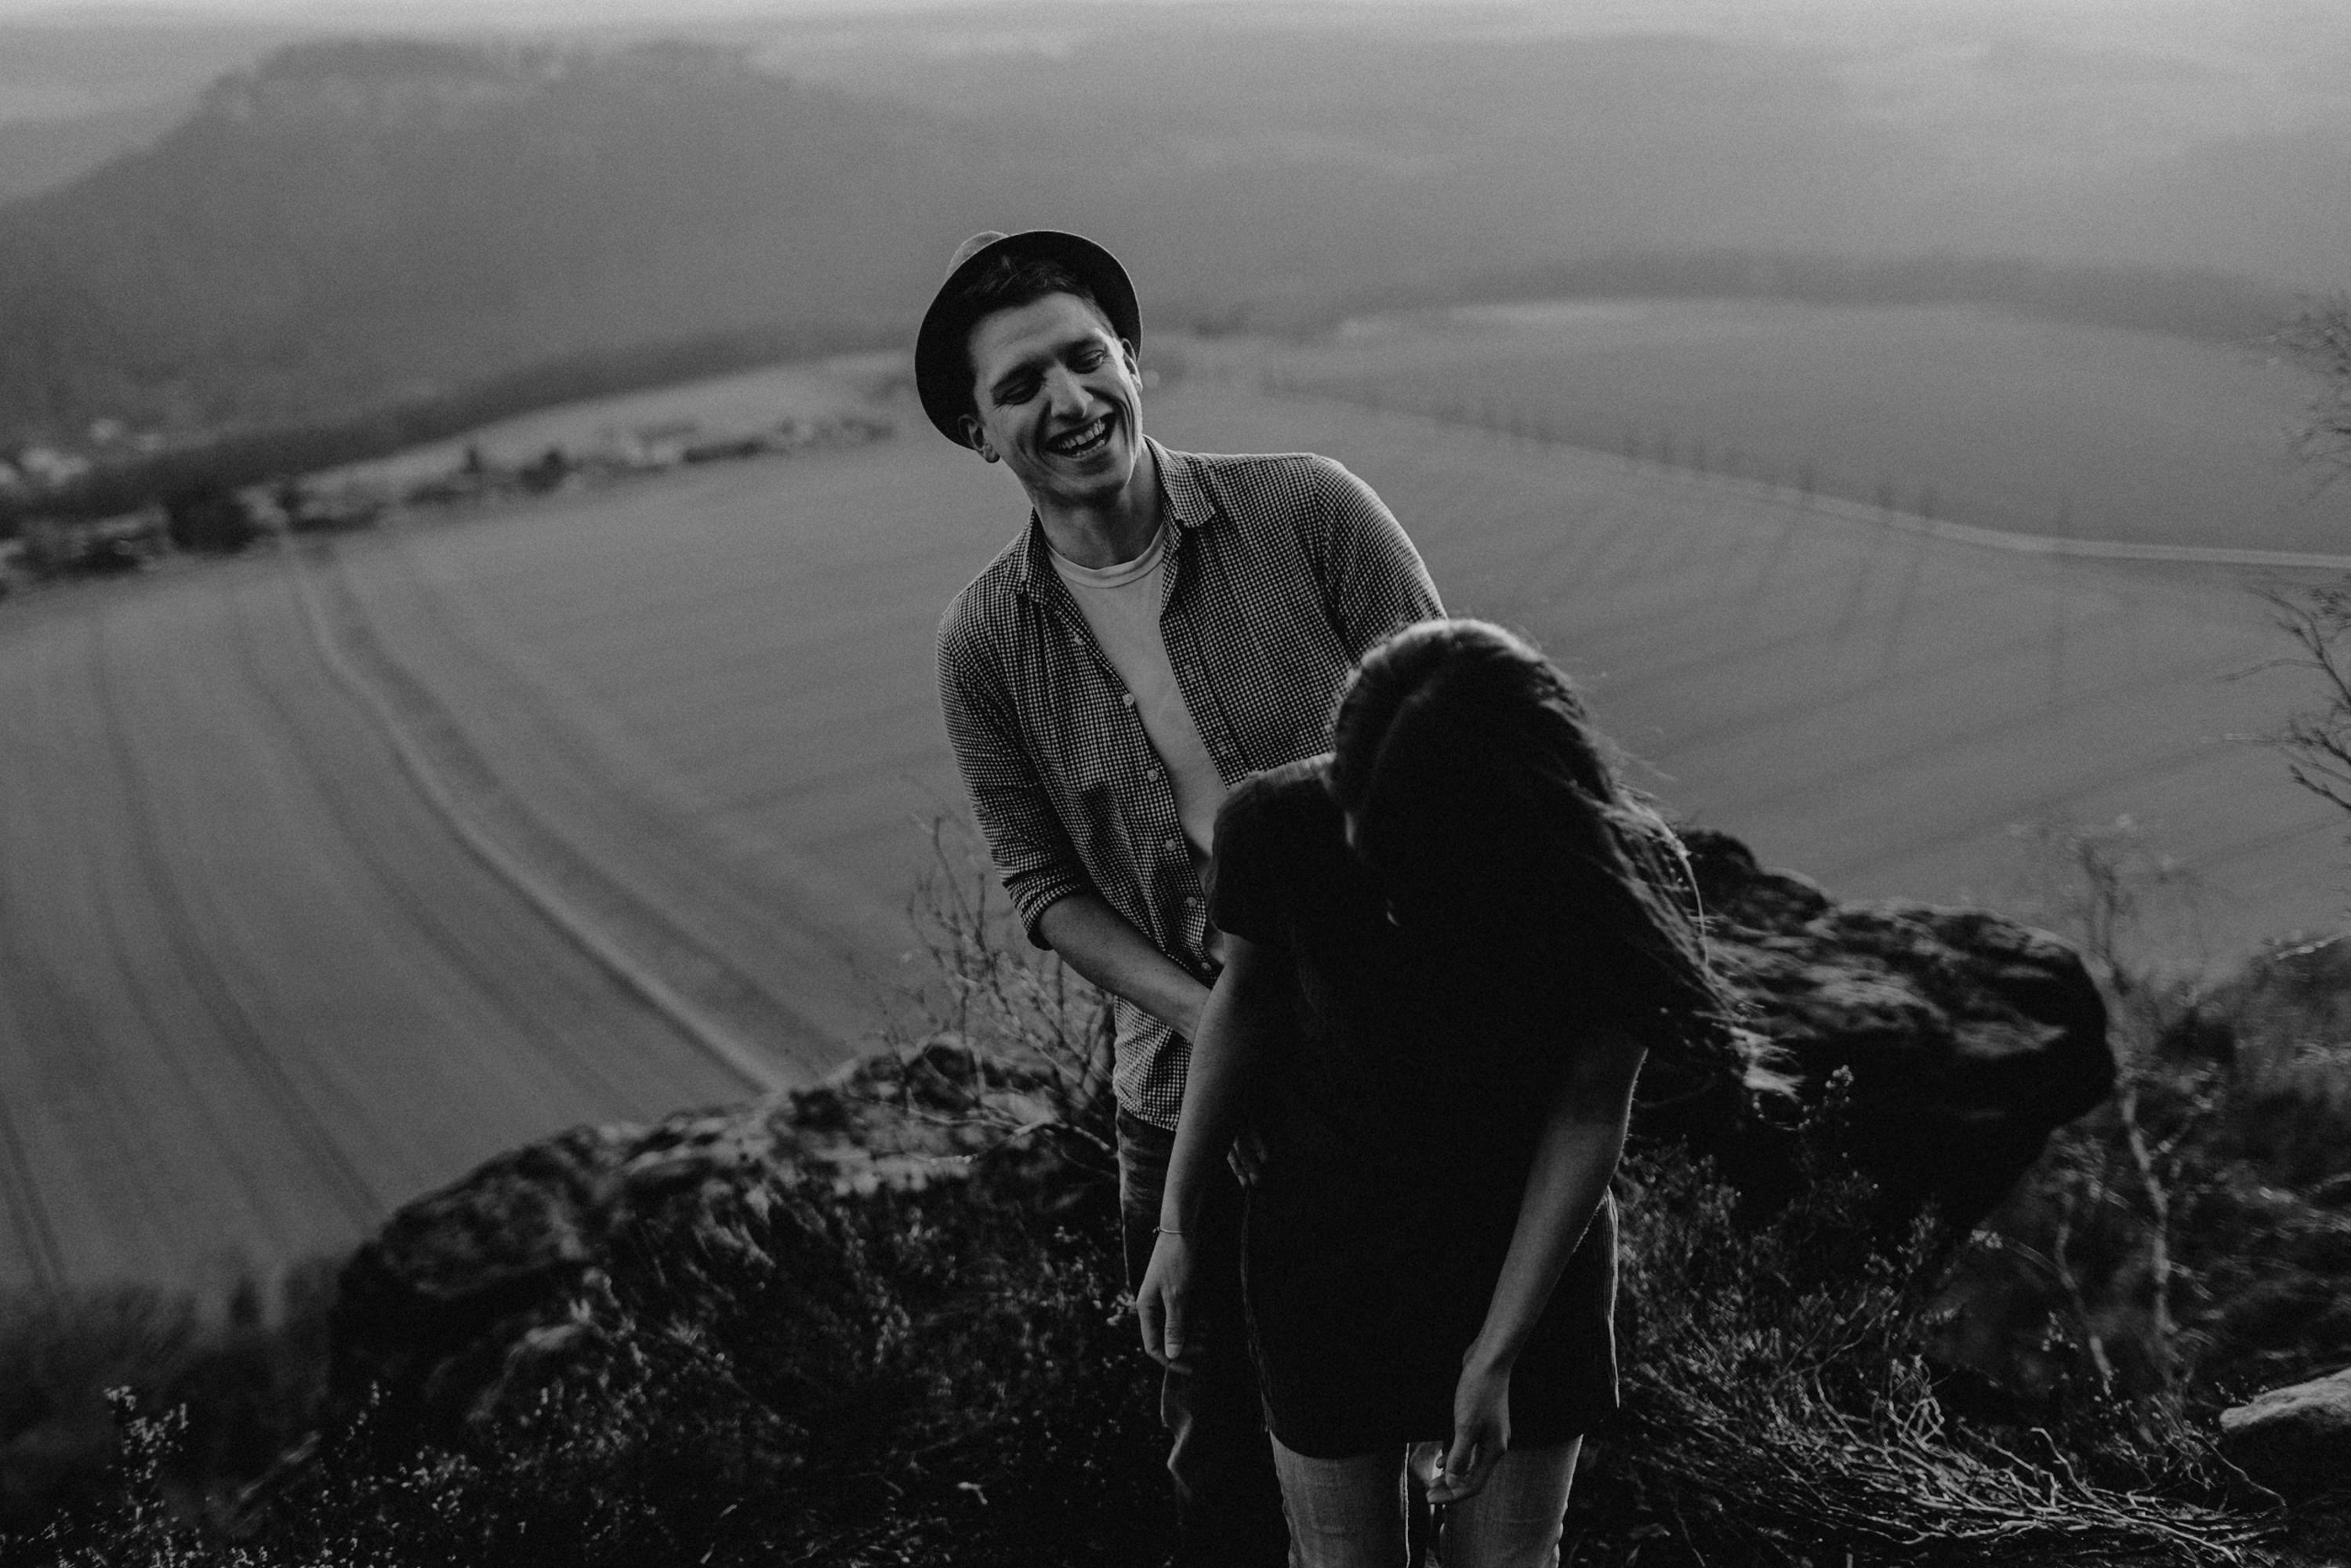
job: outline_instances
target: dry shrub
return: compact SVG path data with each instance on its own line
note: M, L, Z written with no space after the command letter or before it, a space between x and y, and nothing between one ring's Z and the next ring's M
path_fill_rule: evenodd
M2011 1428L1959 1421L1947 1409L1924 1348L1936 1320L1927 1297L1940 1244L1930 1221L1890 1255L1867 1246L1870 1188L1860 1177L1817 1178L1792 1206L1766 1221L1703 1169L1659 1154L1633 1163L1625 1247L1626 1295L1637 1305L1622 1417L1607 1434L1570 1525L1586 1537L1592 1562L1646 1541L1646 1563L2238 1563L2259 1531L2211 1505L2218 1493L2198 1479L2208 1461L2201 1440L2178 1423L2147 1425L2140 1411L2083 1412L2073 1429Z
M325 1321L332 1295L332 1265L318 1260L286 1271L271 1283L243 1278L213 1299L191 1291L126 1285L0 1298L0 1531L34 1525L59 1507L91 1497L119 1459L119 1417L111 1391L123 1390L149 1410L187 1409L163 1480L183 1511L213 1507L267 1470L277 1455L315 1424L324 1393Z
M1068 968L1057 955L1029 946L985 856L959 819L938 817L928 825L933 859L910 905L909 919L926 961L926 984L893 1000L883 1030L884 1043L905 1061L895 1108L907 1116L983 1130L1008 1153L1040 1140L1105 1184L1117 1182L1111 1011L1102 993Z

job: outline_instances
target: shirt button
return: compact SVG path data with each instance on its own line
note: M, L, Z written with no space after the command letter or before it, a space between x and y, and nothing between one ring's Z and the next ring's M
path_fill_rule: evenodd
M1162 841L1162 848L1171 854L1179 851L1183 848L1184 841L1180 835L1169 835Z
M1122 692L1120 699L1123 706L1131 709L1136 706L1136 699L1133 692Z
M1159 765L1155 763L1146 767L1144 770L1144 777L1148 781L1157 782L1165 777L1165 769Z

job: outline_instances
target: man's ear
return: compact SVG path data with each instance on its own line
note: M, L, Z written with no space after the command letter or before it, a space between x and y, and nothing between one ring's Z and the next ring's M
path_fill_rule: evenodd
M964 441L988 463L998 461L998 454L986 444L982 425L975 413L966 413L961 416L959 422Z
M1139 360L1135 347L1131 340L1121 338L1119 343L1129 376L1140 382Z

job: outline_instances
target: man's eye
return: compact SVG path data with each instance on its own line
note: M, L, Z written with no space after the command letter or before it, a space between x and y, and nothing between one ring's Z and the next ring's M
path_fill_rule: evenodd
M1106 359L1106 351L1098 346L1090 346L1076 352L1072 357L1071 363L1077 370L1087 371L1099 367Z
M1025 379L1004 384L998 389L997 401L1000 405L1013 405L1024 402L1033 396L1041 382L1033 379Z

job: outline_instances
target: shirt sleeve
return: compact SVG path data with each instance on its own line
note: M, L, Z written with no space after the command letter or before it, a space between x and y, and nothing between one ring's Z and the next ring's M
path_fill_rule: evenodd
M1215 826L1214 851L1206 878L1209 920L1217 929L1254 943L1278 947L1289 946L1278 897L1280 876L1273 862L1281 837L1268 822L1268 790L1262 779L1252 779L1229 794L1220 807Z
M1444 615L1441 601L1425 564L1401 525L1369 485L1336 461L1325 460L1321 486L1326 554L1326 583L1333 622L1353 659L1359 661L1374 645L1404 626Z
M1093 890L1019 733L1009 707L976 666L977 661L947 627L943 626L938 645L938 681L945 726L967 792L998 873L1033 946L1049 947L1037 925L1045 910L1062 898Z

